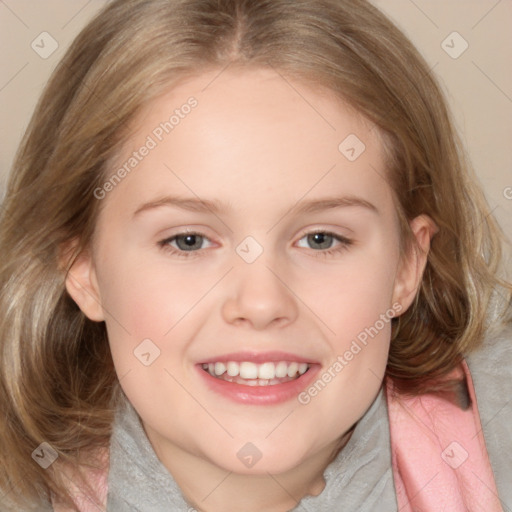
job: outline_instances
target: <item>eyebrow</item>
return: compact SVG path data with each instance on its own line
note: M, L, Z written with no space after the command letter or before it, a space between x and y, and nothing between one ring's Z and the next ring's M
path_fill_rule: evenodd
M137 208L133 215L135 216L146 211L156 209L164 206L180 208L189 211L201 213L211 212L216 214L223 213L227 210L227 207L217 200L211 200L195 198L186 198L174 196L166 196L146 203Z
M133 215L136 216L143 212L166 206L180 208L189 211L200 213L224 214L228 211L229 206L217 200L212 200L196 198L189 198L174 196L166 196L143 204L137 208ZM293 212L297 214L311 213L315 213L331 209L346 207L362 207L374 213L379 214L377 207L365 199L351 195L340 197L328 197L316 200L304 201L300 200L283 215L287 215Z

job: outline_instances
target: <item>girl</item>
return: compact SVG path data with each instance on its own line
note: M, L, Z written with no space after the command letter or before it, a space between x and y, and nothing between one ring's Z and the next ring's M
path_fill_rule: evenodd
M3 510L156 511L367 511L510 510L512 459L504 444L512 439L510 284L500 278L501 235L465 160L437 84L416 49L379 11L363 0L260 1L234 0L114 0L82 31L58 67L40 101L16 159L1 217L0 484Z

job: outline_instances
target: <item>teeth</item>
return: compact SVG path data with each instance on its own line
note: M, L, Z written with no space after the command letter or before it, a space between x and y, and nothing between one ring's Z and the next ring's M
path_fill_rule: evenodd
M256 364L249 362L242 362L240 365L239 373L240 377L241 377L245 379L256 379L258 376L258 367Z
M273 379L275 376L275 364L271 362L267 362L260 365L258 371L258 375L259 379ZM243 377L242 373L241 376Z
M230 361L230 362L227 363L227 374L232 377L239 375L239 367L238 363Z
M216 362L214 366L214 371L215 375L219 376L223 374L226 370L226 366L221 362Z
M288 370L288 366L286 362L279 362L276 367L275 371L275 375L277 378L281 378L287 376Z
M209 372L212 376L217 377L223 376L223 380L236 381L240 378L246 380L245 384L252 386L279 383L276 379L291 378L295 378L305 373L309 368L308 363L288 362L282 361L277 363L271 362L266 362L261 364L257 364L250 362L238 362L230 361L226 363L220 362L203 364L203 369Z
M298 363L291 363L288 367L288 371L287 373L289 377L292 377L296 375L298 371Z

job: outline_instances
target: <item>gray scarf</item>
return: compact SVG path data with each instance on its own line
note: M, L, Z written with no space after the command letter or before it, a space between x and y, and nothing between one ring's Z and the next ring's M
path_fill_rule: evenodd
M358 423L348 443L324 472L326 485L319 497L307 496L292 510L299 512L329 512L341 510L362 512L380 510L391 512L397 511L391 466L389 432L384 393L382 389L364 416ZM194 510L185 500L178 486L168 471L158 459L143 429L137 414L131 405L126 401L116 418L111 444L111 464L109 475L108 512L190 512Z

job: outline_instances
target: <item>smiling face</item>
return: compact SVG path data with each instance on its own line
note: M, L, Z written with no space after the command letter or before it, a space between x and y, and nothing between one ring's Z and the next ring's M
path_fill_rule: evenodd
M386 365L393 312L404 311L413 299L424 262L423 258L400 259L398 222L376 129L326 92L295 83L293 87L273 70L217 71L190 79L152 103L138 121L137 131L110 173L134 159L101 193L102 207L92 248L75 262L67 281L67 289L89 318L106 322L114 363L123 389L140 416L156 452L170 469L176 460L199 461L237 473L283 473L321 455L326 461L343 435L359 420L379 392ZM249 468L242 447L252 455L261 453L261 459ZM421 243L427 238L421 221L413 229Z

